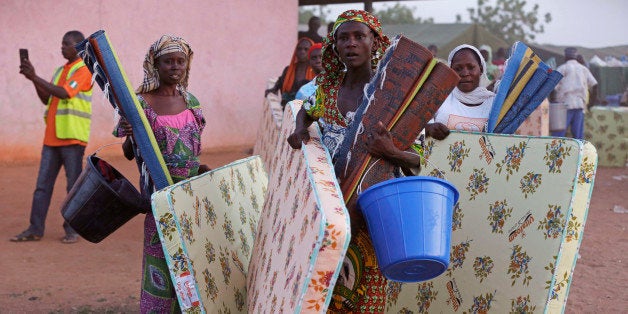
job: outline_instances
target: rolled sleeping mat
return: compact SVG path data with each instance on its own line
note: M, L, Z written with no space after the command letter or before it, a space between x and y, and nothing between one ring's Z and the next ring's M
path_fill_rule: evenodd
M113 47L104 30L99 30L75 46L77 50L94 76L93 80L99 85L112 105L133 126L133 138L143 161L157 190L167 187L173 183L166 165L149 123L133 89L116 55Z
M360 189L365 189L374 184L393 178L394 165L386 161L379 161L377 167L370 167L375 162L366 149L365 144L368 134L362 130L372 130L380 120L391 133L396 146L405 150L411 146L445 99L460 79L455 72L443 63L438 62L426 48L401 35L396 37L380 62L377 71L366 89L366 96L356 112L353 124L349 126L344 139L340 144L334 165L347 206L351 209L357 198L358 185L363 184ZM366 174L369 169L367 178L362 179Z

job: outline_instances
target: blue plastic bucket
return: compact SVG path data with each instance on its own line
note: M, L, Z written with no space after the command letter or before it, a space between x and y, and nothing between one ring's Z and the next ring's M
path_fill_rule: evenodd
M385 277L393 281L406 282L415 282L429 280L443 273L449 267L453 208L459 197L457 189L449 182L435 177L419 176L412 176L388 180L372 186L359 195L358 202L367 224L380 269Z

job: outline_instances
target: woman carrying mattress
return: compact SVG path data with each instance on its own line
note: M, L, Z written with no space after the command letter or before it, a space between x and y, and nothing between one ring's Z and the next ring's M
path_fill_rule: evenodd
M193 53L188 43L183 38L164 35L150 47L144 62L144 80L136 91L140 103L150 125L171 177L175 183L209 170L208 166L200 164L199 156L201 151L201 136L205 123L199 102L187 89L189 74ZM164 255L152 211L146 214L144 226L144 250L143 254L140 308L142 313L166 313L179 312L179 306ZM127 137L123 146L125 156L130 160L135 157L131 125L122 118L113 134L118 137ZM149 198L154 189L146 173L142 171L141 188L144 197Z
M377 18L366 11L356 10L348 10L341 14L337 19L332 30L323 41L323 71L317 78L317 89L314 95L304 102L302 109L297 113L295 132L287 139L291 147L297 149L309 141L308 127L316 120L323 118L323 142L332 155L332 160L338 152L337 148L342 142L347 130L354 121L354 117L364 93L364 87L375 73L377 64L389 45L389 39L383 34L381 25ZM387 281L380 271L366 226L361 214L356 208L348 208L351 219L352 238L341 270L333 292L333 299L328 309L330 313L383 313L386 305L386 289ZM369 154L375 157L384 158L400 168L408 170L419 167L419 157L415 154L409 154L397 147L392 140L392 136L381 122L373 129L363 131L368 133L366 145Z

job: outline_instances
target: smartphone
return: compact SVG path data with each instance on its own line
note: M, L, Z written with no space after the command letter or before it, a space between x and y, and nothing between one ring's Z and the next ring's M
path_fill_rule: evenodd
M29 59L28 52L28 50L23 48L19 49L20 62L25 59Z

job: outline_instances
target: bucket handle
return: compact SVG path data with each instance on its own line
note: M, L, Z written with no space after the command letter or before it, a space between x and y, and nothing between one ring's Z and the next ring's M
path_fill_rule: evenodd
M368 168L362 176L359 183L357 187L357 193L359 196L362 192L362 184L364 179L376 163L382 159L378 158L377 158ZM408 151L405 151L406 153L415 155L438 171L440 175L444 178L445 178L445 176L444 172L440 170L437 166L431 163L428 159L421 155L417 153Z
M368 173L373 167L377 162L381 160L380 158L377 158L368 168L364 173L360 179L360 181L357 187L357 193L359 196L362 192L362 184L364 179L367 175Z
M112 143L102 145L93 152L92 155L96 156L98 152L104 148L111 146L120 144L121 145L125 142L114 142Z

